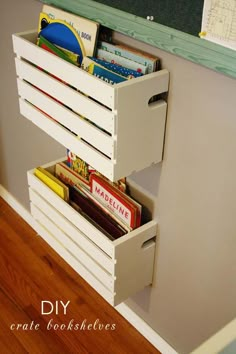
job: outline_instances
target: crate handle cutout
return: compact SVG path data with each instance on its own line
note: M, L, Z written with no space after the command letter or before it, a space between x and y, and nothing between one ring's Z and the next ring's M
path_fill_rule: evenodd
M162 97L160 97L160 94L156 94L152 95L148 101L148 106L149 108L153 108L159 105L159 103L163 103L164 99L163 101Z
M153 237L148 240L144 241L141 247L142 249L146 249L150 246L154 244L155 244L156 236Z

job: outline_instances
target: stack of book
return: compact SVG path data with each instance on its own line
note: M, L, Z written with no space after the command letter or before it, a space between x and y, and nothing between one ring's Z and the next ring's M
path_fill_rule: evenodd
M126 188L125 179L113 183L96 171L83 160L68 151L68 161L56 163L53 174L41 167L36 168L34 173L38 178L50 188L101 231L110 239L114 240L122 236L132 230L140 226L141 222L142 206L126 193Z
M101 79L111 84L117 83L141 76L159 70L159 59L156 57L144 52L135 49L123 44L116 44L103 41L99 41L97 47L95 57L84 57L82 64L82 68Z
M112 43L110 36L105 36L110 42L104 41L104 28L99 34L100 24L98 23L53 7L48 5L43 5L42 11L39 16L38 35L38 39L37 44L44 49L49 51L58 56L71 63L81 67L91 74L111 84L117 83L141 76L158 70L159 66L159 59L149 54L124 45Z
M43 5L42 11L39 16L37 45L55 55L85 70L98 78L111 84L115 84L153 72L159 69L159 60L157 57L122 44L116 44L112 43L112 38L102 26L98 23L48 5ZM95 124L87 117L81 117L87 120L91 124ZM61 81L58 77L53 77L55 78ZM50 96L52 99L57 100L55 98Z

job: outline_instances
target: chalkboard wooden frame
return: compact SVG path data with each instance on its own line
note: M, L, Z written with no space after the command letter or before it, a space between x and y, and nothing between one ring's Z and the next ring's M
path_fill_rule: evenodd
M63 9L98 22L111 29L156 47L213 70L236 79L236 51L224 47L196 37L192 35L176 30L128 13L97 2L92 0L41 0L43 3L50 4Z

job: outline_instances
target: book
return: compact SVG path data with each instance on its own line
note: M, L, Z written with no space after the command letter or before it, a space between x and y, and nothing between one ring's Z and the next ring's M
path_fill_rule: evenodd
M112 185L106 180L101 176L94 173L90 177L90 190L96 199L119 218L127 225L131 228L134 229L140 226L141 222L141 218L142 206L137 202L126 194L122 192Z
M118 56L120 56L131 60L132 61L139 63L147 67L147 73L150 73L155 71L158 70L159 64L159 58L148 53L133 48L123 44L114 44L103 41L98 42L98 48L102 49Z
M59 47L61 46L55 46L59 49L66 54L66 55L69 59L70 60L76 65L79 65L80 61L79 54L73 52L64 48Z
M80 185L88 189L90 189L90 184L88 179L84 178L78 173L77 173L68 166L63 162L62 162L55 164L55 173L56 177L62 181L64 183L71 186L75 186Z
M70 168L75 172L79 174L81 177L89 182L90 173L95 172L96 170L82 159L78 156L68 149L67 150L67 163Z
M75 187L70 187L70 204L79 212L83 215L93 224L98 226L105 234L109 236L109 238L113 240L118 238L122 236L127 233L126 231L108 215L103 212L103 210L96 205L79 189Z
M41 167L37 167L34 171L34 175L38 178L44 183L59 196L63 199L68 202L69 198L69 191L68 187L52 174L48 171L45 169Z
M75 175L74 176L78 177L78 180L75 180L71 177L73 183L73 179L75 181L72 185L79 183L90 189L90 175L91 173L95 173L100 175L115 187L125 193L127 189L126 182L126 178L123 178L118 180L114 182L112 182L104 176L83 160L78 156L68 149L67 150L67 159L66 163L59 163L60 166L56 166L56 170L63 172L61 169L62 168L66 169L68 172L64 171L66 177L68 173L72 173ZM70 177L68 174L68 178Z
M139 77L143 75L141 72L134 70L128 68L120 65L115 64L111 62L93 57L88 57L96 63L109 70L124 77L130 78L134 78Z
M78 34L84 46L85 51L85 55L89 55L93 56L95 51L98 36L99 28L100 24L98 22L87 19L82 17L48 5L44 4L42 10L42 12L48 15L49 21L54 20L62 20L66 22L72 26ZM41 23L39 23L39 27L41 27Z
M62 49L62 48L55 45L50 42L45 38L41 35L40 35L39 39L38 37L37 45L45 50L46 50L55 55L75 65L79 65L79 55L68 50Z
M117 55L108 51L101 49L98 48L96 54L96 58L107 61L110 63L122 66L123 67L136 71L139 73L144 74L142 75L147 74L148 67L135 61L131 60L121 56L122 55Z
M40 21L41 25L41 29L38 34L39 37L42 36L54 45L56 45L79 55L79 64L83 63L82 62L83 58L86 54L83 42L77 32L70 24L65 21L58 19L50 19L48 15L44 13L40 13Z
M128 78L115 73L116 72L111 71L87 57L84 57L81 65L82 69L102 80L112 85L118 83L128 80Z
M102 209L104 213L110 217L116 222L125 230L128 232L132 231L132 228L123 222L122 219L113 213L105 206L98 200L95 197L91 192L91 191L79 183L79 184L76 185L76 189L78 189L82 191L88 198L90 200L101 209Z

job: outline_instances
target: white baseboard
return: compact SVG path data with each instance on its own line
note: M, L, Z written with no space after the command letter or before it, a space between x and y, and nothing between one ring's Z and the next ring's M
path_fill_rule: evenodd
M124 303L116 306L116 310L131 324L150 342L153 346L163 354L178 354L167 342L144 321L132 310ZM35 222L29 211L24 208L17 199L10 194L1 184L0 186L0 195L21 217L34 229Z
M21 203L13 196L0 184L0 197L1 197L19 214L34 230L34 226L35 222L29 211L23 207Z
M131 309L124 303L121 304L117 306L116 305L116 310L131 324L150 342L153 346L163 354L178 354L160 335L156 332L140 317Z

